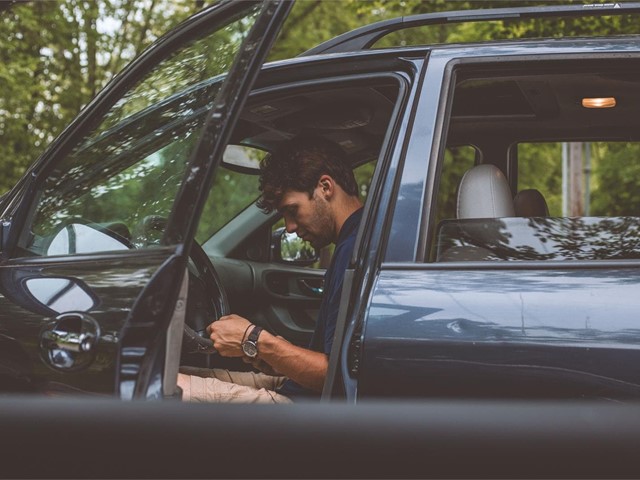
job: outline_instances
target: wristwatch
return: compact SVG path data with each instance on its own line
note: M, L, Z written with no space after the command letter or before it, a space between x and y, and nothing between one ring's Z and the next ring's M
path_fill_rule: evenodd
M259 326L255 326L252 330L248 337L241 345L243 353L249 358L253 358L257 357L258 353L258 348L257 344L258 338L263 329Z

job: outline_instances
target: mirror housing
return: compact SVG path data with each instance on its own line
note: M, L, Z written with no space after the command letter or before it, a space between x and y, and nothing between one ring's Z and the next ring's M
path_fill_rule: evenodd
M272 235L271 248L271 257L273 261L301 266L307 266L311 265L319 260L319 255L309 242L306 242L295 234L289 234L283 226L274 231Z

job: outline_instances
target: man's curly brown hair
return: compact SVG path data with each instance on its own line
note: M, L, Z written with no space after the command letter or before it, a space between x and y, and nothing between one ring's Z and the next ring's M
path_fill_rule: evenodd
M262 193L261 197L257 202L257 206L267 213L277 209L285 192L291 190L307 193L311 197L320 177L325 174L331 176L342 189L348 194L354 196L358 195L358 187L352 170L343 151L337 146L328 141L318 137L299 137L289 142L271 155L265 158L261 164L261 172L259 188Z

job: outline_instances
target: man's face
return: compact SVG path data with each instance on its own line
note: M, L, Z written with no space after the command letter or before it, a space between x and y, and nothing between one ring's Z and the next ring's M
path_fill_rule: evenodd
M314 191L311 199L306 192L290 190L285 192L279 205L278 209L284 216L286 230L290 233L295 232L302 239L310 242L317 251L335 240L335 226L332 211L319 186Z

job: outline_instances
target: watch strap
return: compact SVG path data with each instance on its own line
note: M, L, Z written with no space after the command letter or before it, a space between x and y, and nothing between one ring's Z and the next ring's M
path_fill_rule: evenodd
M258 326L254 326L254 327L251 331L247 339L247 341L256 344L257 341L259 336L263 330L264 329Z

